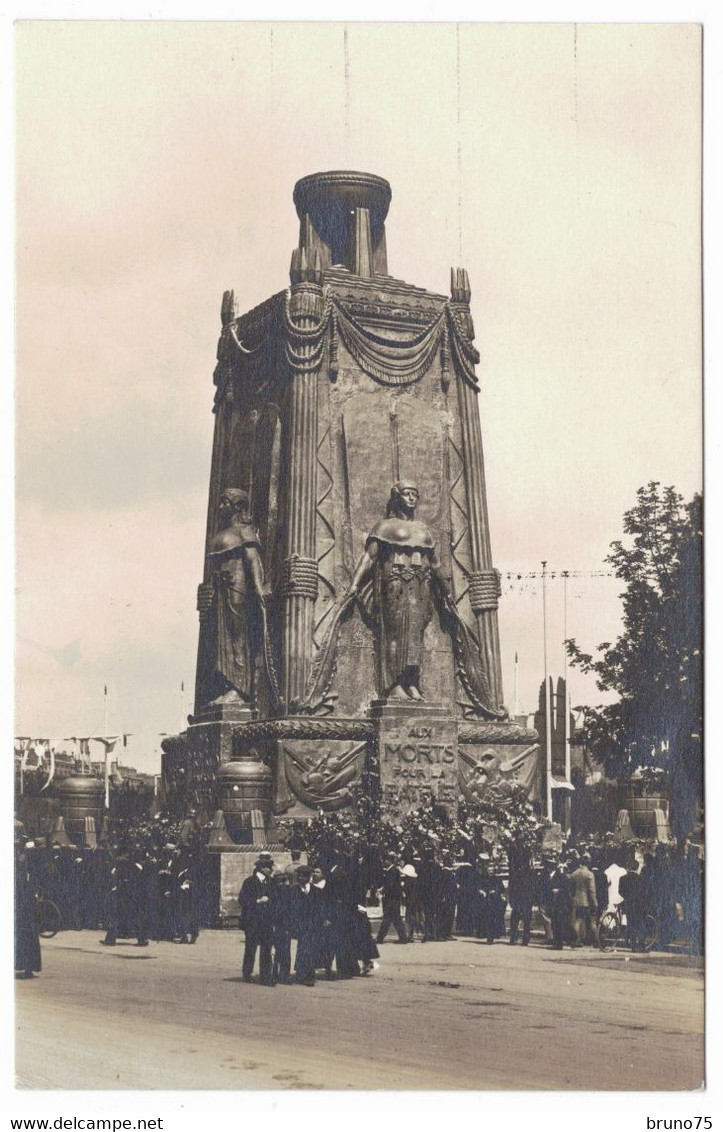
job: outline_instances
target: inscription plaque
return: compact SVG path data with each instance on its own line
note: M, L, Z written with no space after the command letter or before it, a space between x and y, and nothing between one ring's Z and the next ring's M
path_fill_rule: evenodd
M372 705L372 715L377 727L382 808L388 812L404 813L431 802L441 803L452 813L456 813L459 793L458 780L457 720L441 703L408 704L379 701Z

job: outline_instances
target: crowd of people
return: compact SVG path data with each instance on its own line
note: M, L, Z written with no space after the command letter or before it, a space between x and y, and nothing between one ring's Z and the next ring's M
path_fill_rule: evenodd
M541 840L524 835L481 846L447 827L440 841L428 820L424 839L389 847L330 844L328 822L321 840L291 852L291 863L275 867L271 854L261 853L239 893L239 924L244 933L242 978L251 981L257 960L262 985L293 982L310 987L319 975L341 979L370 975L392 930L398 944L432 943L461 937L526 946L533 942L556 949L598 945L598 919L607 910L618 908L624 915L633 951L643 949L645 915L655 916L658 948L667 948L683 937L694 952L702 949L702 865L695 847L684 841L677 845L618 844L610 837L599 843L580 840L555 851L544 849ZM25 978L41 969L33 916L38 892L58 906L65 929L104 930L103 945L114 946L120 938L134 939L142 948L152 941L194 944L202 927L216 924L218 911L209 878L204 835L192 810L181 823L160 819L126 825L104 844L91 848L34 845L21 830L16 839L16 970Z
M36 901L39 896L57 906L64 930L104 930L103 945L114 946L119 938L134 938L139 946L147 946L150 940L195 944L202 926L211 919L202 832L192 813L179 824L161 820L127 823L109 839L108 843L91 847L59 844L41 845L26 837L23 829L16 829L15 848L16 938L16 970L27 978L40 970Z
M454 860L448 852L389 854L375 865L366 854L323 853L315 864L304 864L297 850L288 866L275 870L272 854L261 854L239 892L240 925L246 935L241 976L250 983L258 955L259 981L264 987L294 981L312 987L320 973L335 980L369 975L392 927L399 945L454 940L464 935L491 944L498 940L527 947L532 940L534 911L538 910L536 942L556 950L598 945L597 921L603 913L617 909L627 922L632 951L644 950L643 930L646 913L654 915L659 926L656 947L666 947L684 933L690 948L700 950L701 877L699 856L686 844L672 851L664 844L641 865L633 846L607 846L581 850L571 847L535 858L526 846L511 846L505 855L481 853L473 860ZM293 939L297 942L293 979L291 954ZM368 913L381 902L381 919Z

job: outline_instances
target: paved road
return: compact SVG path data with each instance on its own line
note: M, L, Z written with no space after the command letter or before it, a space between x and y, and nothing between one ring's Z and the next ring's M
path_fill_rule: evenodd
M241 933L204 932L195 947L161 943L140 950L129 942L107 950L99 945L99 933L66 932L43 944L43 973L34 980L16 983L17 1084L33 1089L636 1089L690 1089L700 1087L703 1076L703 980L699 960L673 956L604 954L591 950L555 952L534 944L528 948L472 941L382 946L380 967L369 979L269 988L240 982Z

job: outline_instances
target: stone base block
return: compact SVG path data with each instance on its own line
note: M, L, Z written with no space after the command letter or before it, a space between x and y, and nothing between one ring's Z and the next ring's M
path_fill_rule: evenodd
M211 820L216 809L217 773L220 765L230 760L233 752L233 730L239 723L248 722L251 712L238 707L231 711L220 707L214 710L208 709L196 716L191 717L188 729L184 732L185 766L187 777L185 792L185 806L192 805L196 807L202 820Z
M291 863L291 856L288 850L278 845L261 845L230 846L217 849L208 848L210 882L214 890L214 900L219 926L235 927L239 914L238 895L243 881L252 874L256 860L261 852L270 853L273 858L275 871L282 870Z
M456 814L458 795L458 720L443 703L389 700L373 702L370 715L376 726L382 806L391 813L401 814L425 804L437 802Z

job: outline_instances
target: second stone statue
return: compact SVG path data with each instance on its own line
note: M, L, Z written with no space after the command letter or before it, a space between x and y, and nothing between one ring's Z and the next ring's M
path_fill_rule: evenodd
M258 694L259 661L274 699L278 696L278 682L270 647L266 614L266 587L258 533L250 518L248 493L236 488L224 488L219 503L219 529L209 545L209 557L212 568L212 583L199 592L199 606L202 616L215 616L216 674L220 687L214 704L242 702L255 706Z
M371 531L351 584L349 595L357 595L371 576L373 586L372 615L377 625L379 693L386 698L419 700L423 698L421 680L424 652L424 633L433 615L435 595L445 609L452 609L452 601L447 581L443 576L434 535L426 524L415 517L419 494L417 486L409 482L398 482L392 487L385 517Z

